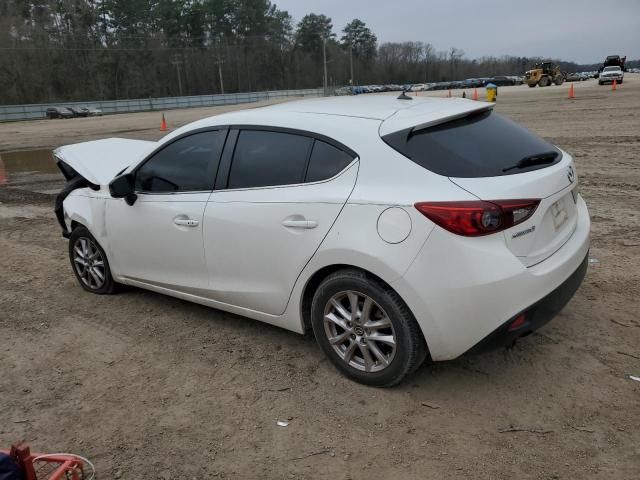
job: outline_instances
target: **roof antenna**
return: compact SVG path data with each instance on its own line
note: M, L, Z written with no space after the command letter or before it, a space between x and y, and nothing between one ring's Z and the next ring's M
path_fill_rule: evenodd
M405 89L403 89L401 94L397 97L397 99L402 100L412 100L414 99L406 94L407 90Z

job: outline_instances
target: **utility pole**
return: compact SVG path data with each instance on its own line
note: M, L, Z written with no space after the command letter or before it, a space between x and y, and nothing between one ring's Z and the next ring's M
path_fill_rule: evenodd
M220 85L220 93L223 94L224 94L224 90L223 77L221 65L222 65L223 61L220 60L217 62L218 70Z
M219 77L220 87L220 93L224 95L224 85L223 80L222 65L224 62L221 52L221 48L222 48L221 44L222 42L220 38L219 38L216 43L217 43L217 59L216 63Z
M349 44L350 62L350 84L353 85L354 85L354 73L353 66L352 43Z
M180 73L180 69L179 66L183 63L179 59L177 55L176 55L172 64L176 66L177 77L178 81L179 91L179 95L181 96L183 95L181 77Z
M323 65L324 69L323 82L323 92L325 96L327 93L327 69L326 48L326 38L327 37L323 38Z

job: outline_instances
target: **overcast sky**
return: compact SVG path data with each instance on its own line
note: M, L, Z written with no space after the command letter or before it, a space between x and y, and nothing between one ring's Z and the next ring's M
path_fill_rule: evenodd
M633 59L640 59L640 0L403 0L272 0L281 10L286 10L293 16L296 23L307 13L324 14L332 18L335 32L340 37L342 28L353 18L362 19L377 36L379 43L390 41L424 41L432 44L438 51L456 47L462 49L468 58L506 55L551 57L581 63L603 62L605 55L618 54Z

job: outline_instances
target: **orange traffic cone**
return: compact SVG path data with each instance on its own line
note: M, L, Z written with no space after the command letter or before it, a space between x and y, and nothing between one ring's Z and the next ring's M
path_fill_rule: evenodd
M477 101L478 99L478 95L477 88L474 88L473 97L472 95L472 100L473 100Z
M612 91L616 91L617 89L617 83L616 79L614 79L612 85Z
M160 127L160 131L167 131L167 125L166 120L163 112L162 114L162 118Z
M572 82L570 85L569 94L568 98L571 99L575 99L574 89L574 85Z

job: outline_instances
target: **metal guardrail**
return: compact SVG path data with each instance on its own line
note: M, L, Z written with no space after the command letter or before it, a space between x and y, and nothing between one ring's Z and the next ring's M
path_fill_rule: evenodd
M121 100L74 102L63 102L47 104L0 105L0 122L39 119L44 119L47 108L57 106L84 107L91 107L100 109L105 114L123 113L174 109L182 108L231 105L256 102L280 98L314 96L321 96L325 93L321 87L316 89L286 90L236 93L209 95Z

